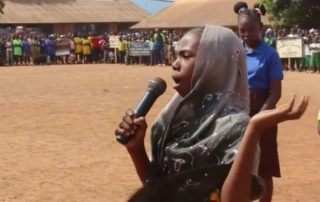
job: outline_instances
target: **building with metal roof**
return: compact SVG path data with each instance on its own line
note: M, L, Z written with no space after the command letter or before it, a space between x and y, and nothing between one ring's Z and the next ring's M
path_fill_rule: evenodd
M172 4L172 1L168 0L132 0L132 2L133 2L142 8L149 13L154 14L162 10Z
M101 32L107 31L112 32L116 32L120 30L125 29L148 17L150 15L141 8L129 0L6 0L4 9L3 10L4 14L0 16L0 23L2 27L21 25L27 27L41 27L48 32L60 33L88 31Z

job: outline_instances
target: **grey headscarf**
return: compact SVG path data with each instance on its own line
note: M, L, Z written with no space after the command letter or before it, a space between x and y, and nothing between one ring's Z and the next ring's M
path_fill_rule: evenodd
M229 29L223 27L210 25L205 27L202 34L196 59L195 66L193 71L191 91L184 98L176 94L168 104L161 112L156 120L152 130L151 140L152 144L152 162L157 171L156 175L164 175L177 173L194 169L206 166L219 165L226 165L232 163L237 152L239 144L249 120L248 113L249 101L248 94L246 65L244 51L240 41L236 35Z

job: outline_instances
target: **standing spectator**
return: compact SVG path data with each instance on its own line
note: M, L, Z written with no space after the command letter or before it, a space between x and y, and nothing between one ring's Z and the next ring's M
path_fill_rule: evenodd
M319 38L315 37L312 40L312 42L309 47L310 47L311 53L311 69L312 73L316 73L319 69L320 71L320 47Z
M70 53L68 57L68 64L74 64L76 60L76 47L75 43L73 39L73 36L69 35L68 37L70 48Z
M21 36L18 36L16 35L13 40L12 42L13 50L13 61L15 65L20 65L22 62L22 45Z
M288 70L289 68L289 58L281 58L281 62L282 64L283 70ZM278 33L277 39L279 39L286 38L287 34L287 33L286 29L283 29L279 30L279 35Z
M0 66L5 66L6 64L6 49L4 37L1 37L0 40Z
M303 36L303 57L302 57L299 71L309 71L311 67L312 61L312 55L310 47L310 41L309 37L305 36L304 38Z
M94 34L91 40L92 54L92 62L97 63L100 61L100 49L101 51L100 44L99 45L100 38L96 35L98 34Z
M163 59L162 59L163 61L162 66L168 65L169 62L168 61L169 57L168 59L169 48L169 45L167 41L166 41L163 46L162 52L161 54Z
M107 62L111 64L114 64L115 62L115 57L116 57L113 51L108 51L108 57Z
M92 32L88 32L87 36L90 42L90 45L93 37L93 36Z
M27 36L25 37L24 38L24 39L22 43L23 58L23 62L25 65L29 65L30 64L31 48L29 43L30 39L29 41Z
M54 34L50 35L45 39L44 40L44 45L46 56L47 62L46 60L47 64L54 64L56 62L55 58L56 60L55 54L55 50L54 35L52 35Z
M150 65L155 65L155 44L154 39L152 36L149 41L150 55Z
M146 55L142 56L141 57L141 63L144 65L150 65L150 56L144 56ZM145 45L149 50L149 41L144 35L141 39L141 43Z
M300 62L299 60L301 59L297 58L289 58L289 69L292 71L296 71L294 70L300 69ZM295 39L300 37L301 36L297 33L297 29L293 28L290 30L290 34L287 35L287 38L290 38Z
M250 116L252 117L262 111L267 110L274 109L281 96L282 81L283 76L280 59L276 51L271 47L261 40L260 36L262 27L261 15L265 15L266 11L265 7L261 4L256 4L253 9L248 9L248 4L241 2L234 5L234 10L238 15L238 26L239 34L243 42L245 50L247 63L248 77L248 81L250 93ZM260 148L261 150L258 175L264 180L266 187L266 193L260 200L260 202L271 202L273 193L273 177L280 177L280 165L278 156L277 141L277 125L275 125L263 131L263 135L260 141Z
M82 59L82 40L80 36L76 34L74 36L75 49L76 59L77 63L81 63Z
M40 45L41 46L38 36L34 36L32 40L31 38L30 46L31 50L31 55L33 62L34 65L38 65L42 62L40 61L41 55L41 49Z
M169 39L168 42L167 59L168 57L168 65L172 65L175 59L174 54L175 56L175 48L174 48L172 39Z
M158 28L156 28L153 36L155 43L155 64L158 65L163 65L164 63L164 57L163 48L164 50L165 37L163 33L162 34Z
M91 57L91 42L89 38L88 39L88 35L86 35L82 40L82 49L83 59L83 63L89 63L91 60L90 55Z
M126 42L125 38L121 37L120 36L119 41L118 47L119 61L117 61L121 64L124 64L125 63L125 59L127 46L127 40Z
M268 28L265 33L264 42L269 45L275 48L275 41L273 35L273 30L270 28Z
M99 44L102 57L102 62L106 64L107 62L108 64L108 58L109 44L109 40L107 35L106 34L99 40Z
M5 43L6 49L6 53L7 63L9 66L13 65L13 51L12 42L12 38L9 36L6 41Z

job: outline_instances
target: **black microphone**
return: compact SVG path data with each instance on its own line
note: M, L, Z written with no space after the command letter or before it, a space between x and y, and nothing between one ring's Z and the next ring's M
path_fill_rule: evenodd
M134 115L136 118L141 117L146 115L158 97L164 93L166 89L166 83L162 78L158 77L157 77L150 80L149 83L148 87L143 97L138 105L135 110ZM116 134L116 140L122 144L127 144L132 136L126 136L122 134Z

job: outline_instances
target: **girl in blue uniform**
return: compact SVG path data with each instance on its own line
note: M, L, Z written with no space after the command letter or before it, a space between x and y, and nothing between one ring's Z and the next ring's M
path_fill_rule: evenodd
M261 21L261 16L266 14L266 8L261 4L256 4L253 9L248 9L247 3L239 2L234 6L234 10L238 16L238 29L239 35L243 41L245 49L248 73L248 81L250 93L250 116L253 116L259 112L270 109L274 109L278 101L281 97L281 81L283 78L282 68L280 59L276 51L272 47L268 45L260 38L263 25ZM260 141L260 146L261 150L259 166L259 175L265 182L266 188L266 192L264 196L260 201L263 202L269 202L272 200L273 184L273 177L281 177L277 147L277 127L275 124L273 127L269 128L264 131L268 135L263 135Z

